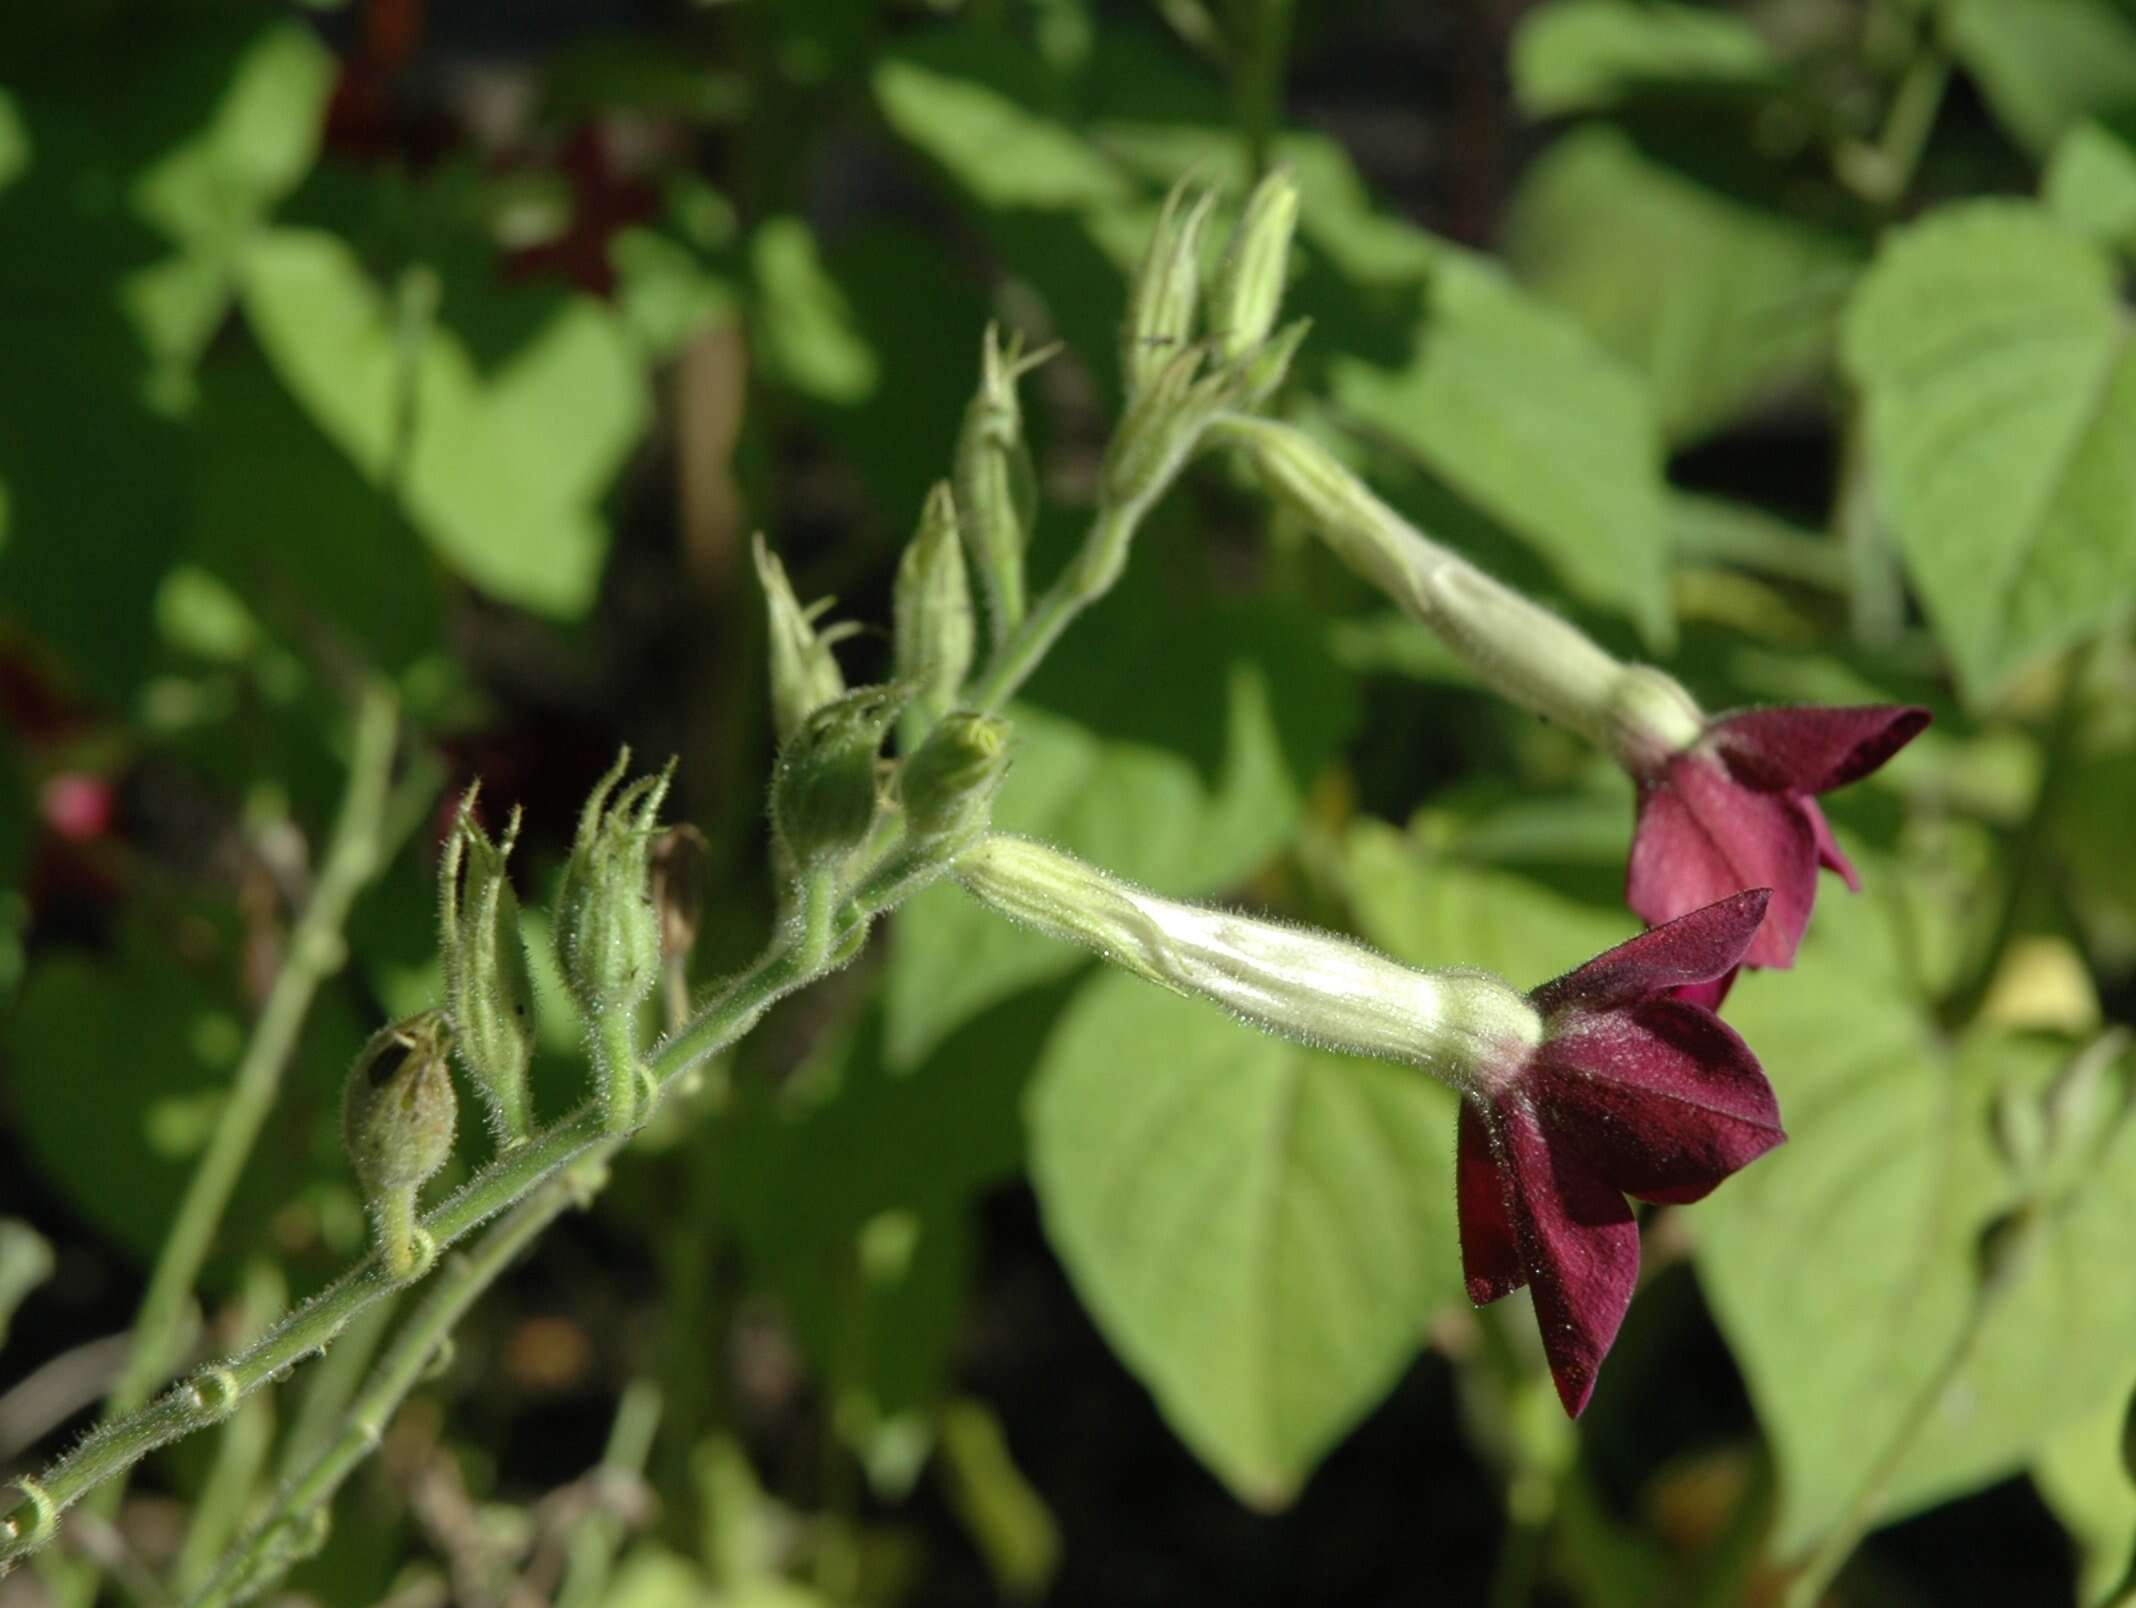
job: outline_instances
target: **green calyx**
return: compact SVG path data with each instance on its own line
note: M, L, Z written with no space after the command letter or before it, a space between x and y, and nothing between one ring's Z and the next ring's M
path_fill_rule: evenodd
M662 958L660 923L650 897L650 855L659 813L673 774L673 762L657 776L642 777L617 791L630 759L626 748L587 801L560 888L556 910L559 957L564 978L581 1010L594 1021L635 1009L658 983Z
M804 608L795 594L784 567L759 533L752 542L753 560L766 600L770 688L774 729L780 741L787 741L813 710L842 696L847 688L832 650L836 643L854 634L860 628L851 621L818 629L817 619L832 606L833 599L822 599Z
M1202 238L1217 195L1213 189L1197 190L1192 180L1182 180L1168 195L1146 255L1130 287L1128 317L1123 331L1122 366L1130 396L1140 394L1192 338L1199 303L1202 272Z
M996 639L1004 637L1022 621L1027 601L1024 558L1035 520L1037 497L1036 473L1024 436L1017 386L1022 377L1053 356L1057 345L1026 354L1020 333L1012 333L1004 343L991 323L984 332L980 383L960 426L953 466L955 513L966 551L986 593Z
M898 680L914 688L908 718L926 725L949 711L975 659L977 623L960 540L956 502L950 483L938 482L928 494L916 533L901 559L894 590L895 660Z
M1012 726L1005 719L960 711L944 718L919 748L899 766L898 789L910 834L917 840L936 840L958 836L986 827L993 801L1010 764Z
M1236 360L1269 338L1287 287L1289 256L1299 211L1299 190L1288 169L1279 167L1263 178L1250 195L1212 285L1209 313L1210 328L1225 360Z
M485 1105L500 1143L508 1146L527 1138L530 1122L527 1073L533 1050L533 991L516 898L506 866L520 827L520 814L515 807L500 841L492 842L474 815L478 789L470 788L460 807L440 865L440 935L448 1004L461 1063Z
M878 758L883 738L905 702L908 690L900 685L862 688L815 712L781 755L771 791L774 828L792 865L807 873L837 866L866 840L879 807Z

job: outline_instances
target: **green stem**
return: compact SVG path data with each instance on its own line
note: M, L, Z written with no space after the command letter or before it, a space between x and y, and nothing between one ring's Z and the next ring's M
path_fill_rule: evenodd
M626 1134L634 1130L641 1118L636 1011L633 1007L606 1012L596 1023L595 1046L602 1082L605 1125L610 1133Z
M2083 695L2101 647L2081 648L2069 654L2063 664L2064 680L2043 741L2040 776L2033 801L2011 848L1993 929L1963 983L1952 995L1942 1014L1948 1025L1968 1023L1986 999L2018 933L2027 893L2035 884L2053 814L2060 802L2083 710Z
M50 1541L60 1513L161 1446L226 1418L242 1398L330 1344L359 1312L403 1287L373 1254L361 1261L253 1345L90 1435L32 1480L17 1480L26 1500L0 1519L0 1573ZM499 1157L420 1220L440 1252L535 1193L571 1163L599 1147L609 1154L622 1140L605 1132L601 1101L594 1100ZM777 948L718 994L693 1021L656 1048L649 1063L663 1089L754 1027L775 1002L812 980L845 952L844 940L866 925L859 920L834 925L834 941L826 964L813 970L801 964L791 948Z
M1292 19L1292 0L1236 0L1231 48L1233 108L1246 145L1251 178L1257 180L1269 170L1289 45Z
M348 1411L342 1430L300 1478L283 1492L270 1515L224 1559L213 1581L193 1600L197 1608L226 1608L271 1585L282 1569L305 1553L306 1538L321 1534L314 1515L323 1511L349 1473L378 1446L388 1422L467 1311L526 1246L579 1197L569 1177L558 1177L520 1204L467 1255L451 1257ZM595 1155L603 1158L622 1142L611 1137L597 1145Z
M624 1522L613 1512L601 1507L581 1521L571 1537L567 1568L556 1598L557 1608L592 1608L606 1596L617 1550L624 1536ZM611 1482L641 1479L662 1414L663 1404L659 1387L649 1379L638 1379L625 1389L595 1480Z
M184 1596L200 1588L209 1578L216 1560L239 1530L272 1448L276 1415L273 1401L263 1393L247 1399L221 1430L214 1465L189 1518L184 1540L170 1577L173 1596ZM286 1302L286 1287L274 1264L262 1261L249 1269L241 1302L245 1320L240 1339L254 1339Z
M382 828L398 723L396 699L389 687L376 682L366 690L357 713L349 781L312 896L291 934L284 956L209 1139L164 1241L135 1321L127 1362L105 1405L106 1425L140 1409L179 1363L186 1307L244 1167L279 1093L282 1078L317 989L344 961L342 932L355 897L383 868ZM122 1476L97 1495L96 1512L115 1513L125 1490Z
M391 1294L369 1307L352 1321L309 1376L309 1382L283 1446L276 1473L278 1484L293 1481L323 1448L338 1425L386 1335L399 1302Z
M997 712L1028 680L1075 617L1111 589L1120 572L1125 553L1151 499L1126 506L1101 505L1081 552L995 650L983 674L967 688L962 705L981 712Z

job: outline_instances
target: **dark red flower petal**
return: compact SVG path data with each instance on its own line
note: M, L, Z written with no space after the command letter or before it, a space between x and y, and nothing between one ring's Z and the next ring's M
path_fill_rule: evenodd
M1719 1012L1740 972L1740 967L1731 969L1717 978L1704 982L1679 986L1670 990L1667 997L1714 1012Z
M1623 1195L1573 1151L1549 1144L1536 1113L1518 1096L1500 1101L1491 1115L1509 1189L1507 1208L1514 1222L1535 1305L1543 1345L1560 1399L1569 1415L1578 1416L1590 1397L1597 1369L1615 1338L1637 1282L1639 1243L1637 1224Z
M1802 798L1797 801L1810 823L1820 866L1834 871L1841 876L1851 892L1859 892L1862 887L1857 872L1832 835L1829 824L1821 808L1812 799Z
M1462 1258L1468 1294L1477 1306L1492 1302L1524 1285L1528 1279L1521 1261L1517 1235L1507 1208L1507 1187L1484 1120L1473 1102L1463 1099L1458 1122L1457 1157L1457 1204Z
M1651 999L1677 988L1705 983L1728 975L1741 961L1758 932L1768 907L1769 889L1756 887L1731 893L1627 941L1531 993L1530 1000L1546 1016L1570 1007L1598 1011Z
M1701 1198L1727 1177L1784 1140L1776 1099L1754 1055L1730 1027L1699 1006L1663 999L1603 1013L1572 1013L1536 1053L1530 1090L1556 1153L1574 1151L1613 1187L1651 1201L1680 1204Z
M1832 790L1873 772L1930 723L1930 711L1913 706L1867 706L1835 708L1809 706L1756 709L1715 719L1708 727L1708 741L1736 779L1759 791L1815 794Z
M1716 762L1694 754L1676 756L1642 794L1627 875L1627 902L1636 915L1657 926L1739 891L1763 886L1773 894L1762 926L1742 959L1753 966L1790 966L1814 904L1819 845L1805 799L1740 786Z

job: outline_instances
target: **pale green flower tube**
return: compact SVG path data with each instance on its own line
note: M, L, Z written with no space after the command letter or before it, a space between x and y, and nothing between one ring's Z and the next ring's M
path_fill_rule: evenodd
M1112 964L1181 994L1216 1004L1254 1026L1316 1047L1414 1066L1464 1092L1487 1097L1497 1071L1519 1065L1543 1037L1542 1019L1520 992L1491 974L1469 970L1416 971L1339 935L1155 896L1062 852L1026 838L994 833L960 856L955 874L966 890L996 912L1054 938L1088 948Z
M1322 445L1292 425L1233 415L1211 425L1206 439L1242 449L1269 490L1304 516L1338 556L1441 637L1493 691L1580 734L1637 772L1697 742L1707 722L1703 710L1678 682L1651 666L1619 662L1569 622L1502 584L1422 533L1376 496Z

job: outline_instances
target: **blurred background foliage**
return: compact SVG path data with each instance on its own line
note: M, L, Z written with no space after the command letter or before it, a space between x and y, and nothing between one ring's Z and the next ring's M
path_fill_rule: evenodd
M364 1226L335 1132L340 1073L375 1022L436 1000L432 879L444 803L470 780L527 812L522 894L545 902L579 801L620 743L680 759L674 814L708 836L700 980L753 953L770 916L761 791L772 755L748 533L766 529L808 596L882 622L896 556L949 453L989 318L1068 348L1026 386L1043 487L1039 572L1074 539L1115 400L1124 284L1170 182L1289 164L1304 194L1293 309L1315 321L1285 404L1421 524L1724 708L1755 701L1922 701L1936 728L1831 811L1869 891L1826 899L1796 973L1746 979L1728 1010L1773 1075L1793 1140L1705 1204L1649 1214L1649 1281L1578 1431L1559 1417L1527 1323L1462 1299L1451 1218L1451 1098L1406 1076L1256 1037L930 891L856 967L781 1010L484 1306L341 1502L329 1550L291 1580L314 1601L619 1603L1772 1602L1802 1559L1868 1532L1835 1600L1885 1604L2104 1601L2136 1546L2122 1431L2136 1369L2136 1125L2125 1122L2136 940L2135 370L2125 293L2136 236L2136 7L2123 0L1451 0L1411 6L1200 0L269 5L89 0L0 16L0 919L2 1464L23 1469L87 1417L301 905L344 778L354 688L389 676L417 733L392 862L363 897L207 1272L198 1351L229 1345L360 1249ZM1542 980L1619 939L1629 788L1606 761L1497 704L1215 461L1152 519L1124 582L1031 684L1001 819L1170 893L1229 897L1360 933L1401 958ZM188 1574L187 1514L244 1508L334 1392L330 1356L229 1426L161 1458L102 1541L125 1567ZM545 1015L537 1098L559 1112L585 1075L568 1011ZM886 632L845 646L849 679L887 672Z

